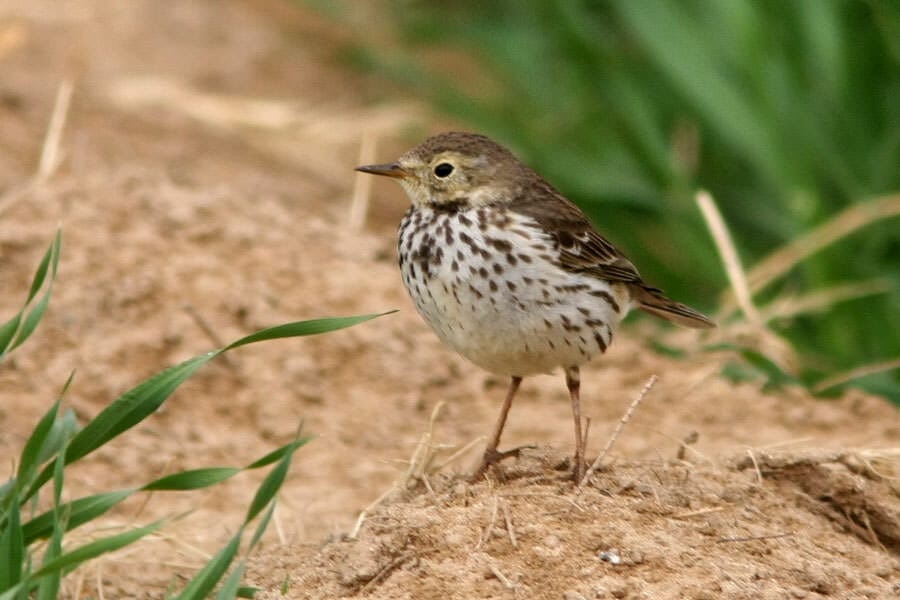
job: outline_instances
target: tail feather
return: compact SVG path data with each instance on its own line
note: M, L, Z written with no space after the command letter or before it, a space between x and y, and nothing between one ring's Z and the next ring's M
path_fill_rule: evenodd
M717 325L710 319L701 313L683 304L674 301L665 296L659 289L647 287L641 287L636 289L635 299L639 308L651 314L682 326L693 328L713 328Z

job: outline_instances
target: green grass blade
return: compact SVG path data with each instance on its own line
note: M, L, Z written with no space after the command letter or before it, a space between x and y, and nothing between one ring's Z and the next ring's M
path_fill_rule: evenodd
M37 303L28 314L23 323L21 328L18 333L15 340L9 348L10 352L26 341L33 333L45 313L50 301L50 289Z
M54 240L44 255L34 275L28 296L21 310L0 328L0 358L10 351L23 343L35 330L49 303L53 284L57 276L61 242L61 230L59 230ZM47 288L43 296L37 304L28 314L23 323L23 317L28 307L48 280Z
M37 269L33 278L26 304L31 302L43 286L47 277L48 269L52 272L51 281L55 278L58 267L59 255L61 244L61 230L58 230L54 240L44 255Z
M217 553L194 577L174 600L201 600L207 597L212 591L216 584L227 570L237 553L243 531L243 526L222 550Z
M11 318L0 327L0 359L5 354L14 336L20 325L23 313L19 312Z
M97 494L77 499L57 507L67 514L67 530L71 530L100 516L116 505L132 495L137 489L123 489L115 491ZM23 534L26 544L29 545L39 539L48 537L53 533L57 515L57 510L53 508L27 521L23 527Z
M46 575L39 577L33 576L29 579L38 581L37 600L57 600L62 577L61 569L47 569ZM63 528L60 524L55 530L44 556L43 565L51 565L58 560L62 553L62 542Z
M141 491L181 491L198 489L208 487L222 482L241 472L243 469L232 467L215 467L213 468L204 468L185 471L162 477L142 487Z
M230 541L191 581L177 597L180 600L205 598L212 590L228 569L235 557L239 547L240 541L247 524L261 512L267 505L269 508L255 530L248 552L256 545L271 520L275 506L275 496L285 478L295 451L307 442L309 438L302 438L282 447L249 465L246 469L256 468L272 462L273 455L280 457L279 461L259 487L243 524L237 533ZM244 564L243 560L226 581L218 596L232 598L236 596L234 588L240 580Z
M215 596L215 600L233 600L238 597L240 589L240 584L245 568L245 561L241 560L229 575Z
M330 318L296 322L265 329L240 339L220 349L192 358L161 372L128 391L112 403L93 419L72 439L67 451L68 463L77 461L129 429L156 411L175 390L182 383L205 364L217 356L231 349L260 341L317 334L344 328L367 321L391 312L351 317ZM46 467L29 490L27 497L31 497L51 476Z
M62 539L68 523L68 512L60 505L65 476L65 447L53 462L53 506L51 511L52 515L52 534L44 555L42 564L46 565L52 563L59 558L62 553ZM62 576L62 572L58 570L50 570L38 581L37 600L54 600L58 597Z
M22 530L21 517L18 504L14 501L6 514L6 522L0 530L0 592L18 584L22 576L25 557L25 544Z
M160 520L145 526L107 537L91 542L64 553L45 563L36 571L32 575L32 580L47 576L53 573L59 573L68 572L89 560L103 554L111 552L128 545L156 531L163 525L164 521Z
M74 410L68 409L52 423L51 429L43 445L37 460L38 464L42 464L54 457L58 454L75 435L79 429L79 425Z
M67 454L69 463L76 461L97 449L155 412L179 385L203 365L217 355L220 350L189 359L154 376L128 391L102 411L83 428L71 441ZM27 497L32 495L50 478L46 467L29 490Z
M244 468L248 470L260 468L276 462L286 455L292 453L310 441L314 437L310 436L306 436L285 445L267 454L263 457L251 463Z
M73 462L87 455L129 429L157 410L176 388L207 362L219 354L219 350L189 359L180 364L165 370L128 391L94 418L78 433L69 446L69 462Z
M680 10L677 3L668 0L651 3L620 0L616 3L619 12L664 74L688 99L699 107L700 111L721 134L750 161L773 180L777 180L778 169L775 149L766 132L765 122L752 104L724 74L726 65L716 64L718 54L709 52L709 46L703 43L709 33L684 10Z
M59 398L40 420L29 437L21 453L16 477L18 490L31 485L31 480L37 472L46 442L56 420L61 402Z
M260 540L268 526L274 514L276 506L276 501L270 503L269 508L260 521L255 530L248 547L248 553L253 550Z
M293 452L287 452L266 477L258 489L248 510L245 520L245 524L253 520L269 503L273 501L277 492L283 483L289 469L293 455Z
M27 598L27 589L24 584L24 582L20 582L20 583L0 593L0 600L23 600Z
M228 345L224 350L228 350L256 342L284 338L314 335L342 329L392 313L397 311L390 311L382 313L357 316L328 318L294 322L280 325L259 331L238 340Z

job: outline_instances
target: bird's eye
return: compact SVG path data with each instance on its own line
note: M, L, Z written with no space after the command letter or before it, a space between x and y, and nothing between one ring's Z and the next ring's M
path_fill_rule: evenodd
M451 164L444 162L440 163L434 167L434 173L437 177L442 178L446 178L453 172L454 168Z

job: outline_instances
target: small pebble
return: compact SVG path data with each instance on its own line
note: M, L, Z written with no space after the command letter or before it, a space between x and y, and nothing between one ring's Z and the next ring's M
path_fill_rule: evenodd
M611 549L606 551L602 551L598 554L598 558L602 561L615 565L621 564L622 560L617 550L615 549Z

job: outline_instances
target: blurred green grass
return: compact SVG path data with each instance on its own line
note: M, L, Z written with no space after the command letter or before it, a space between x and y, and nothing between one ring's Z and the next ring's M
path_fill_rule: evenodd
M597 227L632 256L646 278L676 297L710 310L727 280L692 197L698 188L710 190L721 207L746 267L853 204L900 192L900 3L874 0L820 0L732 2L717 0L521 0L440 2L387 0L374 4L384 24L360 16L360 4L327 2L330 14L354 28L356 36L346 55L355 65L390 77L407 89L428 98L442 111L508 145L591 215ZM775 324L803 357L802 379L809 385L832 373L900 356L900 233L900 220L885 218L811 256L757 296L760 302L849 282L886 278L888 291L832 305L827 311L784 319ZM900 374L895 370L858 379L855 383L900 402Z

